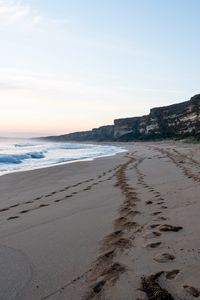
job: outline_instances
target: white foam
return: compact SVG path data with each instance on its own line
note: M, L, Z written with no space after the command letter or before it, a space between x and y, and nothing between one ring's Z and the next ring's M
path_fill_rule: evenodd
M20 171L30 170L40 168L51 166L57 164L61 164L65 163L74 162L78 160L90 160L98 157L107 156L113 155L120 152L125 151L122 147L118 147L106 145L81 144L79 143L63 143L41 142L37 142L33 143L30 141L7 141L0 141L0 175Z

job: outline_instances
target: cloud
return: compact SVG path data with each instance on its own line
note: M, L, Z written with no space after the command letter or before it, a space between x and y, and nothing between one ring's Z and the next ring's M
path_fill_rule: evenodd
M130 96L122 94L120 91L109 87L107 85L101 84L100 85L82 80L73 80L56 78L48 75L28 72L24 72L10 69L0 69L0 98L4 99L5 95L9 96L9 102L15 103L17 96L26 99L32 98L36 102L48 105L48 107L56 105L64 110L79 111L82 115L82 111L102 111L105 115L105 110L108 113L113 111L113 98L116 105L124 106L124 103L130 101Z
M22 1L16 0L0 0L0 25L6 27L7 27L15 25L21 25L23 28L30 29L34 27L44 26L61 26L65 25L69 23L69 21L64 19L55 19L49 18L40 14L40 13L29 4L23 3Z
M136 95L142 94L154 95L154 94L161 95L165 94L182 95L185 91L181 90L150 87L142 85L143 86L110 85L100 84L100 85L81 80L73 80L56 78L46 74L42 74L31 72L25 72L12 69L0 69L0 91L5 90L9 91L15 89L28 91L43 95L49 94L49 99L56 99L57 102L64 102L68 99L72 99L80 105L82 101L83 106L87 103L93 106L103 102L108 105L107 101L110 99L115 99L115 102L121 103L122 99L126 102Z
M41 16L35 12L33 8L28 4L22 4L22 3L18 1L0 0L0 21L1 25L10 26L8 25L13 25L17 23L22 23L27 22L30 24L36 24L41 20Z

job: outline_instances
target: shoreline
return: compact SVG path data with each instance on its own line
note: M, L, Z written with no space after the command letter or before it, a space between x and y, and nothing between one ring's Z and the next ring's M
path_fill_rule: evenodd
M88 161L93 161L93 160L110 156L118 155L116 154L122 153L127 151L124 146L124 151L121 146L116 146L112 144L110 144L108 145L113 146L117 148L121 148L121 151L114 153L110 154L106 154L94 157L88 158L76 159L62 162L58 163L60 162L55 163L57 162L48 165L35 167L31 169L25 169L7 172L3 174L0 174L0 177L3 176L11 174L19 173L23 172L27 172L37 170L54 167L56 167L60 165L70 164L79 162ZM73 142L76 144L80 144L95 145L99 145L106 146L105 144L101 143L81 143ZM60 144L59 141L58 144Z
M126 143L127 152L86 161L9 174L0 177L0 221L1 225L0 232L1 241L0 250L0 259L2 267L0 271L0 299L32 300L45 299L51 300L106 299L117 300L146 299L146 287L151 280L151 287L160 289L161 294L164 288L173 299L193 299L192 292L198 294L199 287L200 265L199 219L198 212L200 208L199 198L200 190L199 181L200 155L200 145L183 144L173 141L169 142Z

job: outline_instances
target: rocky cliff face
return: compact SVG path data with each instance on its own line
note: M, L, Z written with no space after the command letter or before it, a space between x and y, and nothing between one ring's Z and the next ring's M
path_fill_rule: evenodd
M155 108L151 109L149 115L138 117L118 119L114 120L114 125L103 126L98 128L93 129L90 131L77 132L65 135L54 137L48 137L48 139L60 141L67 141L71 140L78 141L108 141L117 140L121 141L136 140L145 140L159 138L168 138L177 137L184 138L182 137L192 136L200 138L200 95L196 95L188 101L168 106Z
M114 121L114 138L119 139L127 140L132 139L146 139L161 138L180 137L193 136L197 137L200 136L200 95L196 95L188 101L164 107L154 108L150 110L150 114L145 116L133 118L119 119Z

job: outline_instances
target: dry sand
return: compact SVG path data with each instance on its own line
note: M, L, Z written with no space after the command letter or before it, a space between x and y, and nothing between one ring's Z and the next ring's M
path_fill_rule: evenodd
M200 299L200 146L175 142L158 143L132 143L124 145L129 151L115 156L43 169L7 175L0 177L0 291L0 300L30 300L34 299L63 300L96 299L117 300Z

